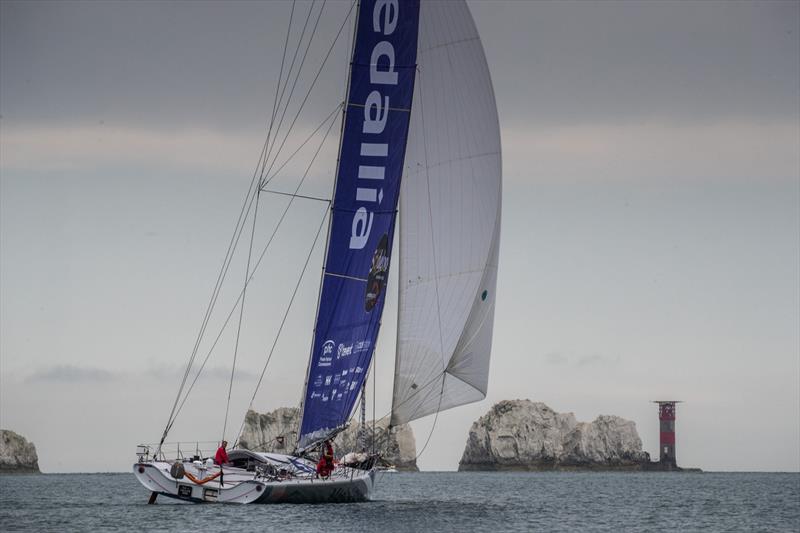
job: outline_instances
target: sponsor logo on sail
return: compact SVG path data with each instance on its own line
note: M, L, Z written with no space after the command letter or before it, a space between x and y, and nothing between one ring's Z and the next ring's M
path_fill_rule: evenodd
M388 234L383 234L373 255L371 266L367 279L365 299L365 310L370 313L377 303L378 299L386 284L389 261L389 247Z
M332 340L327 340L322 346L322 351L318 361L318 365L316 366L322 367L331 366L332 362L332 356L334 347L336 343Z
M369 350L370 344L371 346L371 341L369 340L358 341L354 346L354 353L358 353Z
M348 345L340 344L339 343L337 351L337 360L340 358L350 356L353 352L353 344Z

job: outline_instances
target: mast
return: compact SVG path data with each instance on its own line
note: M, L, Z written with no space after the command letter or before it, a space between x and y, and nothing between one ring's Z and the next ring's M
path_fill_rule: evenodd
M342 107L342 115L340 127L339 144L336 164L337 170L337 174L333 182L330 209L331 213L328 218L328 222L326 234L325 249L323 255L323 264L321 269L317 303L316 305L315 316L319 316L319 312L325 275L326 262L324 258L328 257L328 252L330 243L333 214L333 200L336 195L337 186L341 157L347 111L347 103L349 96L352 70L348 69L344 100ZM300 416L297 433L296 446L299 442L300 428L302 428L306 394L313 359L314 339L317 328L316 320L312 332L312 342L309 355L305 379L302 391L300 405ZM358 27L358 22L360 14L360 0L356 0L356 21L353 27L349 57L351 58L351 65L354 52Z

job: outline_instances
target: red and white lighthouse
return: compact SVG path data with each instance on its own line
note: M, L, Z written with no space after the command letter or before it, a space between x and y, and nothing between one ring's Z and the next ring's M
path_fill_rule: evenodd
M659 461L665 468L677 468L675 448L675 434L676 404L682 402L678 401L653 401L659 405L660 437Z

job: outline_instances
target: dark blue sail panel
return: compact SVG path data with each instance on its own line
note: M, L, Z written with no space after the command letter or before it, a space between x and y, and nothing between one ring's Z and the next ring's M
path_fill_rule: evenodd
M399 192L407 139L416 68L419 0L362 0L360 4L339 163L326 261L304 401L299 447L303 448L324 438L347 422L366 376L377 338L384 304Z

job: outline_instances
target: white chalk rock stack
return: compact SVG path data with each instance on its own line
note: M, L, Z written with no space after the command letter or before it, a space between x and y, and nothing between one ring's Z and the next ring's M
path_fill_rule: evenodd
M642 451L642 444L633 422L616 416L601 415L592 423L578 422L572 413L558 413L542 403L535 403L528 400L510 400L496 403L488 413L472 424L458 470L536 470L569 469L638 469L649 460L649 455Z
M265 451L281 453L291 453L295 446L300 413L299 409L282 407L268 413L259 413L255 411L248 411L240 443L242 447L255 451ZM415 438L412 429L407 423L388 431L388 418L375 423L375 451L379 453L385 462L396 466L398 470L409 471L417 471ZM358 424L354 423L335 438L335 454L338 458L351 451L359 451L357 444ZM366 441L365 450L370 453L373 449L372 428L372 421L366 421Z
M38 458L34 444L28 441L22 436L12 431L0 429L0 473L39 473Z

